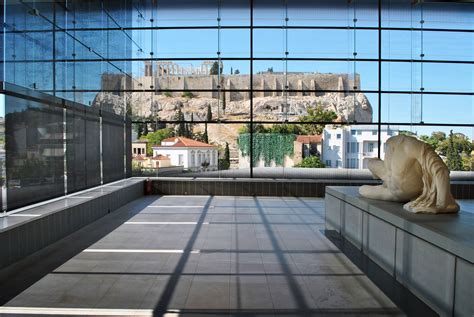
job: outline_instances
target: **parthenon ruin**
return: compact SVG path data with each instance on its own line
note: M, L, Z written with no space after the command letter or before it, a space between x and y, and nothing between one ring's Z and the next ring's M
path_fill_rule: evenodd
M145 61L145 69L144 73L146 77L165 77L181 75L185 75L206 76L211 75L211 69L214 63L213 61L204 61L201 65L197 66L192 65L185 67L173 62L169 61L159 61L155 62ZM222 68L222 61L221 66Z

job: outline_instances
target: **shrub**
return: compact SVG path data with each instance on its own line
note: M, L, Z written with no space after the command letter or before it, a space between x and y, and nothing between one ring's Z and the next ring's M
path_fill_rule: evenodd
M187 98L193 98L194 96L191 92L187 91L183 93L182 96L182 97Z
M307 156L309 157L305 157L300 163L295 165L294 167L309 168L323 168L326 166L319 160L321 159L317 156Z

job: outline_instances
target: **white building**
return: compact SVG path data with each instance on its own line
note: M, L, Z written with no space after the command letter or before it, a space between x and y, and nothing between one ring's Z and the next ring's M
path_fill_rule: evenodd
M378 145L378 130L376 126L361 125L347 126L328 126L324 129L323 136L323 157L322 161L327 167L338 168L367 169L368 159L378 157L379 150ZM381 133L381 142L382 146L380 154L382 160L385 154L385 146L386 142L390 137L398 134L398 127L393 127L382 126Z
M218 150L216 146L183 137L172 137L163 140L160 145L153 146L153 156L155 157L161 155L165 156L169 158L172 166L181 166L185 169L196 171L204 168L207 170L218 170Z

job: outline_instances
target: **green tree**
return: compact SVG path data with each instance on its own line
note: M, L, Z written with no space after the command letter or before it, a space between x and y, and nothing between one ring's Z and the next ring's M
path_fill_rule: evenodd
M322 133L326 124L318 123L319 122L332 122L337 118L337 114L333 111L326 110L321 106L319 105L315 107L309 107L307 110L307 115L300 116L298 121L308 123L301 125L301 131L303 134L314 135L318 135Z
M153 153L152 146L155 145L160 145L162 141L163 140L167 138L171 137L174 135L173 130L168 128L163 128L165 129L160 129L154 132L149 133L146 137L144 136L141 138L148 140L147 147L147 155L151 156Z
M211 106L209 103L207 109L207 113L206 120L208 121L212 121L212 116L213 118Z
M420 141L421 140L428 144L435 150L438 148L439 141L437 139L433 138L430 136L425 135L421 135L420 137Z
M221 94L223 95L222 98L222 109L224 114L225 114L226 106L226 98L225 93Z
M415 136L416 136L416 134L410 131L404 130L400 130L399 133L400 135Z
M438 150L439 144L445 140L446 140L446 135L444 132L436 131L434 132L432 132L431 136L423 135L420 136L420 139L425 142L429 144L433 149Z
M434 131L436 132L432 132L431 137L437 139L439 141L444 141L446 138L446 133L441 131Z
M190 123L187 124L187 136L185 137L192 138L193 138L194 122L194 115L192 112L191 115Z
M210 75L215 75L222 74L223 68L224 67L219 67L219 64L216 60L212 65L210 71Z
M185 136L186 134L186 128L184 120L184 115L181 110L182 109L178 109L174 117L174 120L179 122L178 127L176 133L177 136Z
M273 73L273 67L269 67L267 70L267 72L272 73Z
M473 143L464 134L458 133L453 133L452 136L452 140L454 149L460 154L464 153L468 155L470 155L472 150L474 149ZM437 149L440 154L446 156L447 156L447 152L449 147L450 147L450 141L449 136L448 138L440 142Z
M461 156L462 164L464 172L465 171L469 171L474 170L473 168L474 166L472 165L473 163L472 158L471 156L464 153L462 153Z
M311 168L323 168L326 166L319 160L321 159L317 156L313 155L311 156L305 157L301 162L295 165L294 166L294 167Z
M146 135L144 136L148 135L149 132L148 127L148 123L145 122L143 125L143 135Z
M191 138L192 137L190 131L190 127L188 123L185 123L184 126L185 130L184 128L184 134L183 136L187 138Z
M270 131L262 124L253 124L253 133L267 133ZM250 123L247 123L247 124L241 127L238 131L239 135L240 134L250 133Z
M142 137L143 133L143 127L142 123L138 123L137 126L137 138L140 139Z
M226 168L230 167L230 150L228 142L226 142L226 145L224 155L224 160L226 163L228 167Z
M203 138L203 142L208 143L209 143L208 133L207 124L206 122L205 125L205 129L204 133L202 137Z
M302 130L301 126L297 124L289 124L286 123L282 124L275 124L270 128L270 132L272 133L291 134L301 135L303 133Z
M230 165L230 152L229 145L226 141L226 144L224 152L224 156L223 158L219 160L219 168L220 170L224 170L229 169Z
M460 152L456 149L453 134L451 129L448 139L448 146L446 154L446 161L447 167L451 170L460 171L458 170L463 170L463 166L460 154Z
M240 74L239 68L238 70L237 68L234 72L235 76L236 75Z

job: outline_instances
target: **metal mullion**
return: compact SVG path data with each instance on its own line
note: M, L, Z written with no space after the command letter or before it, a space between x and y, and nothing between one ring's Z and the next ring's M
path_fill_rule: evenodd
M435 123L431 122L427 123L394 122L381 122L380 124L377 122L361 122L344 121L340 122L337 122L337 125L345 125L368 126L425 126L437 126L460 127L472 127L472 123ZM224 120L218 121L206 121L193 121L193 123L197 123L218 124L248 124L251 122L248 120L236 120L228 121ZM260 121L262 120L255 121L254 119L253 124L281 124L281 121ZM182 121L170 120L162 120L157 123L178 124ZM323 124L327 125L336 124L332 121L319 121L317 122L313 122L312 124ZM154 121L147 120L139 121L136 120L131 122L134 124L153 123ZM286 124L310 124L312 122L290 121ZM192 121L183 121L187 123Z
M474 92L458 92L436 91L387 91L381 90L381 94L411 94L438 95L452 95L469 96L474 95ZM55 90L58 92L70 92L74 91L79 92L150 92L155 92L155 89L136 89L116 90L94 89L80 89L70 90L67 89L63 90ZM160 89L159 92L214 92L219 91L216 89ZM223 92L282 92L285 90L259 89L224 89ZM287 91L291 93L305 92L334 93L339 93L344 91L338 90L310 90L312 89L302 90L288 89ZM347 90L346 93L378 93L380 90ZM36 90L43 93L52 92L52 90Z
M379 58L378 65L378 93L377 91L378 98L378 137L377 135L378 143L378 148L377 155L378 159L381 159L381 148L382 144L381 137L381 114L382 106L381 108L382 102L382 28L381 30L382 24L382 0L378 0L378 60Z
M250 0L250 130L250 158L250 178L253 178L253 128L254 130L253 121L253 64L254 60L253 53L253 32L254 28L253 23L253 0Z
M300 57L295 57L291 58L284 58L289 61L329 61L352 62L356 61L361 62L378 62L379 60L384 63L428 63L439 64L437 63L446 64L474 64L474 60L437 60L415 59L409 59L367 58L343 58L319 57L312 58ZM153 57L147 58L107 58L103 57L93 49L89 50L100 58L94 59L91 58L87 59L76 59L75 62L105 62L109 63L116 62L124 62L131 61L129 62L148 61L215 61L215 57L179 57L169 58L163 57L157 58ZM27 63L70 62L72 59L58 59L54 60L48 59L36 59L34 60L20 60L0 62L5 64L12 63ZM221 57L221 61L250 61L250 57ZM282 61L282 58L274 58L270 57L266 58L256 57L252 60L265 61ZM113 66L118 70L122 71L121 69L114 65ZM80 43L81 45L85 45L84 43Z
M159 26L149 27L143 26L145 27L110 27L105 29L97 28L78 28L77 31L80 32L100 31L102 30L113 31L134 30L132 31L149 30L175 30L198 29L217 29L217 26ZM288 26L288 29L299 29L334 30L345 30L349 29L378 31L379 27L357 26L359 27L345 26L316 26ZM423 31L430 32L473 33L474 30L470 29L455 29L433 28L423 28ZM221 26L222 29L250 29L251 27L254 29L281 29L281 26L248 26L236 25L234 26ZM380 27L381 31L405 31L409 32L416 31L421 31L421 28L395 27ZM5 31L8 33L26 33L47 32L47 30L28 30Z

